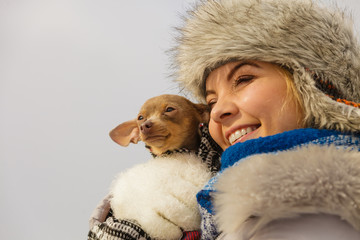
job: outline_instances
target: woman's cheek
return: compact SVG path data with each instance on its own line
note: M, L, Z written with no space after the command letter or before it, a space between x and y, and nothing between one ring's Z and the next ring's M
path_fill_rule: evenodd
M223 138L222 128L220 124L215 122L211 119L210 118L209 125L209 131L211 136L218 145L223 149L225 148L226 143L224 137Z

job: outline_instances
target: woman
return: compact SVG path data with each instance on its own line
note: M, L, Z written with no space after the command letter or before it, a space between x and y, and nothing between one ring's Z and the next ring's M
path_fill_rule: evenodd
M182 29L175 52L175 65L177 69L177 78L182 86L211 107L210 134L223 150L220 171L197 196L202 214L202 239L360 239L360 47L354 35L351 23L340 10L330 10L312 1L286 0L211 0L203 2L190 12Z

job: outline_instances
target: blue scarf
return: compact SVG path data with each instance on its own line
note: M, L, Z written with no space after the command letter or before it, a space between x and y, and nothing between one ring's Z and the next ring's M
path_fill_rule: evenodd
M208 183L197 195L197 199L200 206L200 210L204 220L204 215L208 218L213 216L213 209L211 195L215 190L213 186L217 181L219 175L225 170L237 164L244 159L250 156L258 154L271 153L293 149L302 146L310 144L331 145L350 147L360 150L360 136L358 135L346 134L336 131L305 128L307 129L298 129L266 137L249 140L243 143L238 143L226 149L223 153L221 159L221 168L217 175L212 178ZM214 232L216 231L212 230L210 231ZM203 229L204 234L206 234Z

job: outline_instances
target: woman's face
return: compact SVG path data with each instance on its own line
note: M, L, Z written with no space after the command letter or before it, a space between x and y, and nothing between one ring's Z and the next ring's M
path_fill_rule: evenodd
M300 115L295 101L295 97L287 97L287 87L285 75L278 66L269 63L256 61L241 61L237 62L230 62L216 69L210 73L206 81L206 100L211 108L209 127L210 133L213 138L220 146L224 150L228 147L238 142L243 142L250 139L272 135L300 127L299 122Z

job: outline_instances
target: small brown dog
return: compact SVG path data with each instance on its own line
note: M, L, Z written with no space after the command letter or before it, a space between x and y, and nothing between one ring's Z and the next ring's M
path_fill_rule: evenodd
M121 124L111 131L110 136L114 141L123 146L127 146L130 142L136 143L140 140L144 142L156 157L145 163L137 165L120 174L113 183L110 192L112 196L110 203L115 217L119 219L129 219L136 220L141 226L152 238L165 240L180 239L183 231L200 230L200 216L195 195L211 177L211 173L206 164L193 152L174 152L170 154L162 154L170 151L180 149L197 150L200 143L200 137L199 123L208 122L209 114L207 106L202 104L195 104L183 97L175 95L163 95L149 99L143 105L137 118Z
M110 132L110 137L116 142L122 146L126 146L131 142L136 143L140 140L144 142L150 149L153 154L158 155L170 150L185 148L189 150L197 150L200 140L199 123L208 122L209 118L208 106L203 104L195 104L183 97L176 95L162 95L150 99L144 103L136 119L125 122L119 125Z

